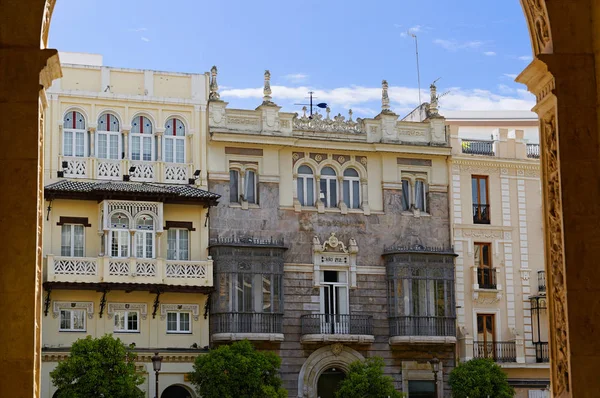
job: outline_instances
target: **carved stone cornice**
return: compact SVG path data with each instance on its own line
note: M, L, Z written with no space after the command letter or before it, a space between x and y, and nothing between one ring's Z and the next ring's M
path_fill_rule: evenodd
M459 170L488 169L494 169L494 173L500 173L502 169L532 170L540 170L540 163L529 161L507 162L505 159L499 160L492 158L484 160L476 160L462 159L456 157L452 159L452 165L457 166Z

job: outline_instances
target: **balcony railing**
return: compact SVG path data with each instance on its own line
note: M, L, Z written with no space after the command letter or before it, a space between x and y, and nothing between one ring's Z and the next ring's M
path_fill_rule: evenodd
M158 259L96 257L91 258L75 257L63 257L47 255L47 281L54 282L73 282L98 283L102 282L115 283L139 283L196 286L213 286L213 260L195 261L182 261Z
M473 224L490 224L490 205L486 204L473 204Z
M539 271L538 272L538 292L541 293L546 292L546 286L545 271L541 270Z
M357 335L373 335L373 317L366 315L342 314L310 314L301 316L302 334L305 335L312 334Z
M403 316L399 317L392 317L389 319L390 325L390 336L456 336L456 331L455 318L453 317L416 316Z
M494 141L467 140L463 139L462 142L462 153L469 154L481 155L490 156L495 156L494 147Z
M484 289L497 289L496 274L496 269L492 268L477 268L477 281L479 288Z
M126 159L104 159L92 157L73 157L59 156L59 170L63 171L63 176L69 178L95 179L114 180L123 180L123 175L129 175L132 181L154 182L184 184L188 184L193 172L193 165L180 163L167 163L159 161L150 162L148 161L137 161ZM135 168L130 172L130 168Z
M540 157L540 145L538 144L527 144L526 149L528 158L539 159Z
M212 334L223 333L245 333L278 334L283 333L283 314L277 313L264 313L242 312L229 312L227 313L215 313L211 315L211 326Z
M549 361L549 343L547 342L534 342L533 344L535 348L536 352L536 362L539 363L548 363Z
M473 341L473 358L492 358L494 361L502 363L512 362L516 362L516 342L491 342Z

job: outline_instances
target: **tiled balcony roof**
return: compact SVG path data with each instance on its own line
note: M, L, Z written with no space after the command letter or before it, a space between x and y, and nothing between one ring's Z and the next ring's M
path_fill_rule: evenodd
M44 195L46 199L71 199L100 200L108 198L115 199L136 200L154 200L167 203L182 203L197 202L208 203L214 206L220 197L220 195L189 185L183 185L137 182L126 182L114 181L100 182L78 181L69 180L65 179L46 186L44 190Z

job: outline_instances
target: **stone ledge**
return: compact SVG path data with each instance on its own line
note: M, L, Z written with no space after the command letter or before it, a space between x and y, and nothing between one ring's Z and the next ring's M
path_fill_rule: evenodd
M215 342L226 341L237 341L246 339L252 341L264 341L279 342L284 340L284 334L280 333L219 333L211 335L211 341Z
M344 343L367 344L372 344L376 338L372 335L365 335L343 334L307 334L302 336L301 343L329 343L340 342Z
M457 339L453 336L394 336L389 338L389 345L412 344L456 344Z
M520 363L512 362L510 363L498 363L498 364L501 368L505 368L526 369L524 368L533 369L549 369L551 365L547 362L543 363Z

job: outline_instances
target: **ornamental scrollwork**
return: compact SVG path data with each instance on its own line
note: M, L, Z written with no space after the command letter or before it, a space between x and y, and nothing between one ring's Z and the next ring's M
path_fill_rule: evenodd
M551 53L552 49L551 31L546 7L545 0L522 0L526 16L528 20L531 38L535 54L546 53Z
M161 304L160 308L161 320L165 320L168 312L189 312L192 314L194 321L198 321L199 317L199 304Z
M147 304L143 303L108 303L108 311L107 309L108 318L111 319L116 311L125 310L127 311L132 310L139 311L141 316L142 320L146 320L147 316Z
M60 311L66 309L85 309L89 319L93 319L94 311L94 306L93 302L69 302L53 301L53 318L56 318L60 315Z
M364 133L364 122L359 117L355 122L352 118L352 113L350 109L348 120L340 114L331 118L329 116L329 111L324 119L321 114L313 114L312 117L308 117L304 109L304 115L299 117L296 113L293 119L293 127L295 130L308 131L329 132L352 133Z

